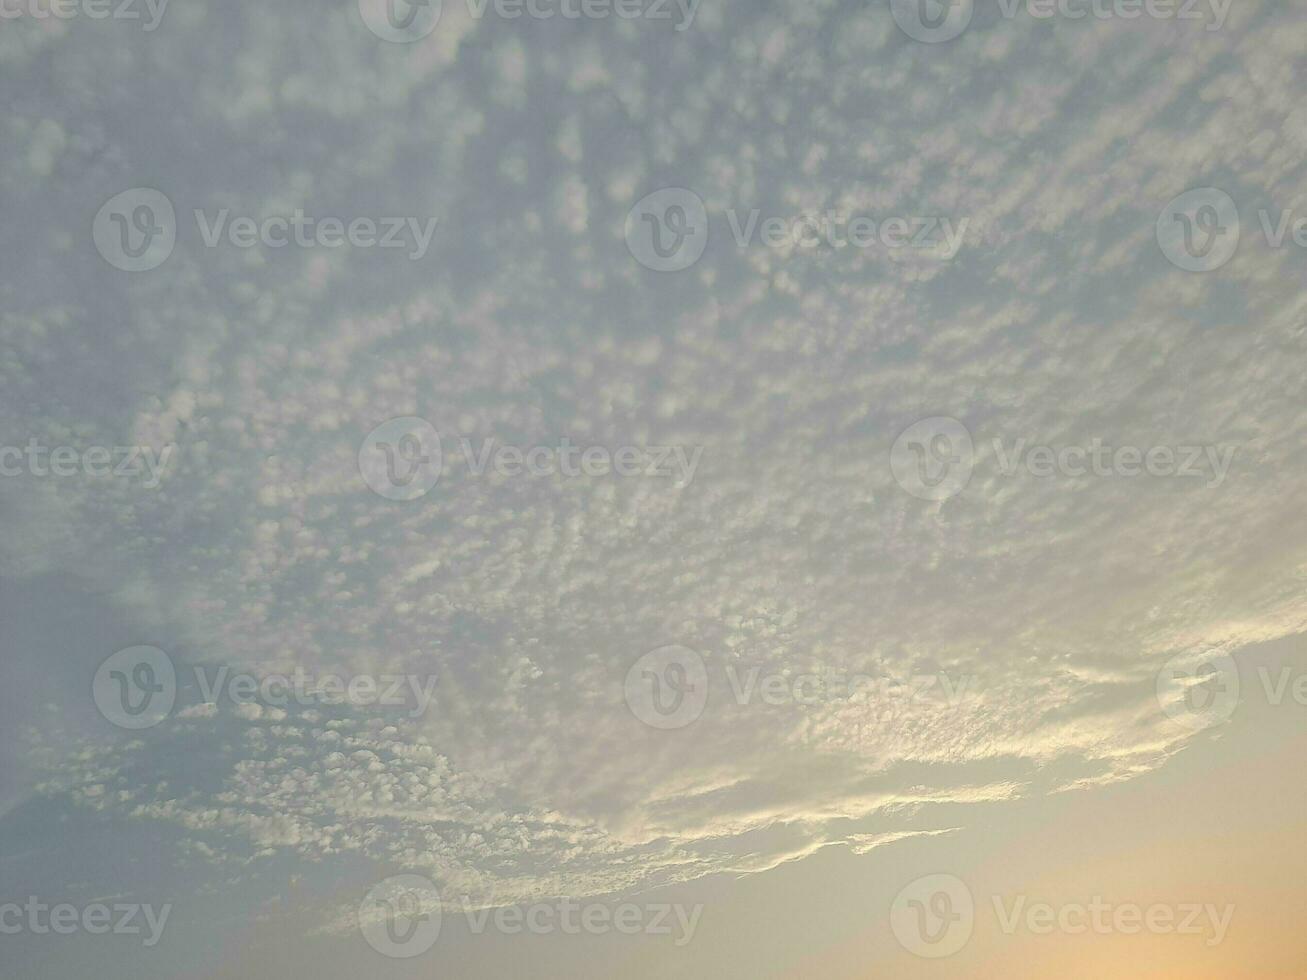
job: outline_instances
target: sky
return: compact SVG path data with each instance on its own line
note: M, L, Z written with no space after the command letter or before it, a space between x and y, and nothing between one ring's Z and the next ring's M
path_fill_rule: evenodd
M1277 978L1300 974L1307 535L1296 504L1307 470L1303 392L1307 12L1264 0L685 0L336 0L332 1L0 0L0 266L0 949L14 977L540 976Z

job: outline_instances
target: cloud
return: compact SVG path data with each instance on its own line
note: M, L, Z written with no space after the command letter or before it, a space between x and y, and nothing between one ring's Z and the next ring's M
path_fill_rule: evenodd
M195 853L217 862L355 857L429 873L444 886L516 899L625 891L721 872L756 872L842 842L858 852L966 820L967 807L1133 777L1161 764L1189 738L1157 709L1152 676L1174 654L1243 646L1303 629L1307 535L1290 504L1303 477L1298 256L1248 241L1227 268L1204 279L1168 266L1151 236L1159 210L1181 190L1218 181L1245 202L1297 203L1301 89L1291 72L1304 24L1248 2L1220 44L1170 23L980 24L945 52L906 42L880 7L793 2L705 11L684 36L597 24L527 45L499 22L459 20L450 4L434 38L410 51L377 42L342 13L192 15L152 52L157 131L87 130L92 111L128 111L115 93L72 84L60 106L31 104L5 123L3 191L50 216L2 239L11 274L33 279L4 322L2 443L178 445L163 486L6 478L0 496L19 518L0 546L5 574L70 573L179 641L180 666L435 676L435 705L419 718L351 711L186 707L148 738L43 737L49 792L104 816L181 829ZM138 277L110 270L80 237L103 199L142 182L159 184L184 220L196 208L440 217L431 252L421 264L397 255L206 249L185 229L165 267ZM952 260L887 252L737 247L722 216L729 207L789 218L812 210L972 219ZM1224 444L1238 449L1226 482L1003 475L994 442L1085 446L1097 437L1116 445ZM705 447L695 480L475 474L459 440L519 446ZM705 257L686 273L657 275L634 263L621 237L628 208L649 190L691 186L717 219ZM727 669L786 675L833 670L902 682L921 674L969 680L960 701L736 703ZM625 671L644 653L675 642L702 652L713 679L707 711L682 733L646 728L623 703ZM359 444L382 421L417 414L440 430L446 465L437 488L417 502L394 503L370 492L356 471ZM924 504L893 483L889 449L906 426L933 415L963 419L977 441L977 470L965 493ZM6 34L3 51L20 73L57 43L95 78L121 57L88 35Z

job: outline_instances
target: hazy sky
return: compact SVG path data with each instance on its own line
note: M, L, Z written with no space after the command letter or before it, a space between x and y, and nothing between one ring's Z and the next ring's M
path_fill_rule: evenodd
M213 2L0 0L0 454L0 953L19 977L702 976L1290 977L1301 974L1307 603L1304 274L1307 269L1307 12L1263 0L712 0ZM133 912L139 930L98 925L97 907ZM66 928L46 931L38 905L70 907Z

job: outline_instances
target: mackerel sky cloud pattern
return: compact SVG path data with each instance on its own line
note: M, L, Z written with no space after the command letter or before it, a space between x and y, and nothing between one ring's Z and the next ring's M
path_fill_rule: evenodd
M1158 707L1158 670L1303 630L1307 526L1293 514L1304 458L1302 248L1258 233L1257 210L1303 209L1307 16L1268 2L1238 0L1218 32L1184 20L1004 17L985 6L947 43L908 37L888 3L703 1L687 30L660 19L506 19L446 0L431 32L407 44L380 38L353 3L176 3L150 33L114 20L8 20L0 34L0 80L22 95L1 120L0 445L173 447L154 487L116 478L0 477L0 573L17 593L51 584L111 609L123 628L85 635L68 683L16 708L3 732L22 741L23 770L0 801L0 832L37 821L148 834L193 886L265 897L280 873L304 877L308 930L348 931L355 894L324 885L329 868L365 885L399 868L486 903L622 894L719 873L756 873L836 845L859 851L966 825L972 807L1125 781L1161 766L1195 734ZM419 715L378 705L205 703L194 672L223 665L235 672L435 677L431 704ZM735 242L726 212L792 220L812 214L967 220L957 250ZM1000 465L1013 445L1084 446L1231 447L1223 480L1052 474ZM221 210L231 216L435 220L427 249L204 241ZM164 648L177 667L177 705L160 724L136 732L105 723L88 692L100 661L136 643ZM691 480L562 470L474 471L485 447L559 447L702 448ZM1238 248L1211 272L1179 268L1158 244L1158 217L1183 192L1220 187L1243 218ZM174 210L169 254L140 272L104 260L91 226L106 201L140 187L164 195ZM628 215L664 188L692 189L708 224L702 254L684 268L652 268L629 248ZM702 658L703 710L680 728L647 725L629 705L627 674L643 656L673 646ZM368 435L393 419L422 419L438 434L441 473L418 493L374 493L358 462ZM895 476L895 440L925 419L953 419L971 438L968 479L946 493L911 493ZM730 682L756 676L865 676L865 688L773 703ZM22 677L69 653L27 646L8 668ZM924 676L961 685L883 696ZM396 465L434 451L395 437Z

